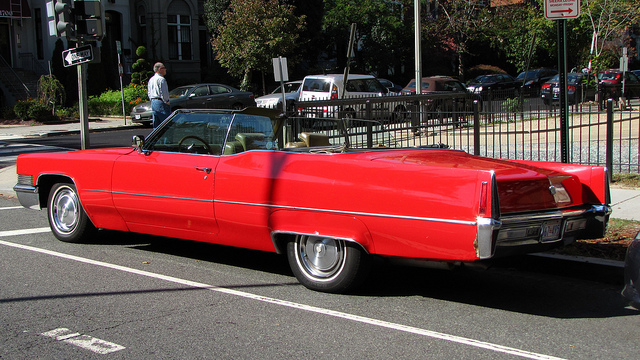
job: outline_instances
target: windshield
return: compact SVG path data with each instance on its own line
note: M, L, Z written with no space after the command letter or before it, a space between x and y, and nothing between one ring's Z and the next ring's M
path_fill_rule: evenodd
M191 87L185 86L181 87L179 87L174 89L169 92L169 96L170 98L174 98L178 97L185 96Z
M301 85L301 83L287 83L289 84L285 84L285 92L288 93L292 93L297 92ZM277 94L282 92L282 88L283 87L279 86L271 93L273 94Z
M277 149L277 142L274 138L273 123L269 117L248 114L232 113L216 113L204 111L198 112L192 110L183 112L178 111L159 128L151 134L149 138L145 140L144 150L169 152L220 155L228 155L255 149L272 150Z
M538 77L539 73L539 71L526 71L528 72L523 72L518 75L517 78L518 79L522 80L523 79L528 78L530 79Z
M490 83L499 81L499 77L495 75L481 75L483 76L478 76L474 81L474 82L479 83Z

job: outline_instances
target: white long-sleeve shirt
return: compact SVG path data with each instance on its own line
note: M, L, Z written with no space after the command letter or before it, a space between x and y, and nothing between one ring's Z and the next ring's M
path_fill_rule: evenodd
M167 82L165 78L157 73L149 79L147 86L148 90L148 95L149 99L160 99L167 104L169 101L169 94Z

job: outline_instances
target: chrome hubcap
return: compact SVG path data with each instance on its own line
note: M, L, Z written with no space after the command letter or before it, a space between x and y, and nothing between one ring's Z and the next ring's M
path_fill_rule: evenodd
M298 259L306 273L314 278L329 279L339 273L344 265L345 253L345 249L343 241L329 238L320 237L302 236L298 242L298 252L297 250Z
M63 188L58 191L52 203L51 215L55 227L61 232L68 233L74 230L77 224L79 217L79 209L77 199L75 192L67 188Z

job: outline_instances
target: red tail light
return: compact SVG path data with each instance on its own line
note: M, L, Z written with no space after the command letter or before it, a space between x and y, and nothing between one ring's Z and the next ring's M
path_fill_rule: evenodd
M576 90L576 86L572 85L568 85L568 91L570 91L571 93L571 91L575 92Z
M551 86L551 84L546 84L546 83L542 85L542 89L549 89Z
M489 194L489 187L487 182L482 182L480 197L479 211L479 215L487 215L487 210Z
M332 87L331 96L331 100L333 100L338 99L338 90L336 85L333 85Z

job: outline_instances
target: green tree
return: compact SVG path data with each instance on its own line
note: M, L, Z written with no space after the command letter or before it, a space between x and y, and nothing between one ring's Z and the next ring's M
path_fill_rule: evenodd
M367 73L385 74L390 70L394 70L401 65L411 61L413 50L413 35L412 0L389 1L385 0L324 0L325 14L323 21L323 29L332 47L338 60L338 67L342 68L346 63L350 27L352 23L356 23L355 45L355 59L353 68Z
M37 84L38 94L38 99L44 104L51 107L52 111L52 115L56 115L56 105L63 105L66 97L65 90L61 82L56 79L54 75L42 75L39 79Z
M229 8L225 12L223 18L223 24L218 27L218 34L214 36L212 43L213 49L216 53L216 59L234 75L243 77L240 88L244 90L248 89L251 79L251 70L267 71L270 67L272 57L292 55L294 50L299 44L299 34L303 31L305 24L305 16L295 16L293 5L279 4L278 0L231 0Z
M486 29L491 26L489 13L486 7L481 2L473 0L439 0L439 7L435 10L438 14L437 21L441 23L442 35L449 40L455 53L457 66L457 74L460 79L465 79L465 58L469 51L469 43L484 38L486 34Z
M223 25L223 17L225 12L229 7L231 0L205 0L204 5L204 18L208 29L213 35L218 35L219 28Z
M619 56L627 38L629 28L640 21L640 10L638 6L638 0L583 0L581 12L588 20L593 36L594 40L592 51L596 69L612 66L611 61ZM606 54L608 46L612 54ZM613 47L609 46L614 42L616 43Z
M147 59L147 49L143 46L139 46L136 50L136 54L138 58L132 65L133 72L131 76L131 83L138 85L146 86L148 80L153 74L150 63Z

